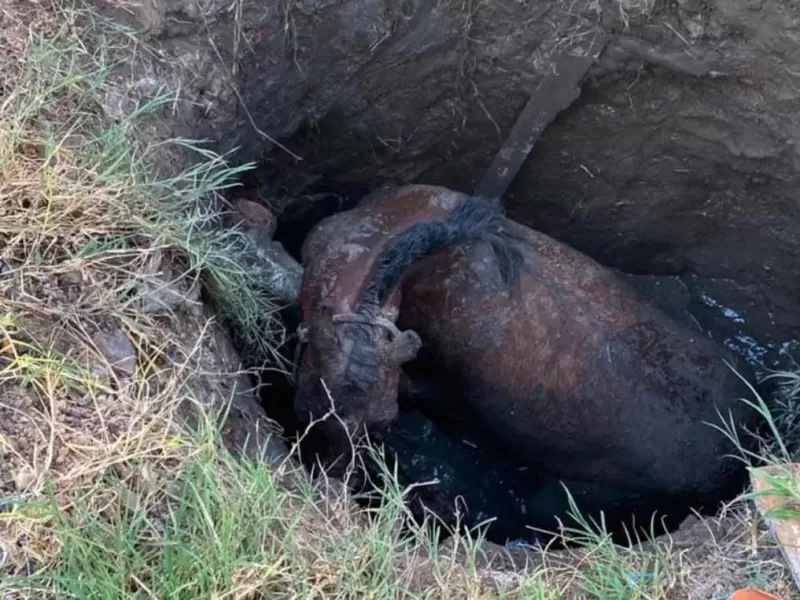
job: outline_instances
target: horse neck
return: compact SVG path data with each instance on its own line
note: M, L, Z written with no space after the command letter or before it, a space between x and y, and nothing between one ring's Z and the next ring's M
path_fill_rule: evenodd
M340 222L335 233L329 235L326 245L307 267L301 294L301 305L305 314L311 314L318 305L325 303L333 306L337 313L354 313L360 311L364 293L376 270L381 253L414 225L422 222L446 219L455 205L432 199L433 194L423 185L420 190L413 189L393 197L385 196L339 215ZM380 304L381 313L396 315L399 304L399 286ZM444 192L434 189L439 196Z

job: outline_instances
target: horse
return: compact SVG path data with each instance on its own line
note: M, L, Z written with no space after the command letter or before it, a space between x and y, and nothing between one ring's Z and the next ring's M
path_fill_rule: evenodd
M673 319L647 301L609 269L563 243L506 218L498 200L473 197L439 186L409 185L373 193L354 208L322 220L302 244L304 275L299 298L305 339L293 407L300 418L319 420L333 411L340 417L324 427L335 451L345 455L352 436L389 424L397 415L400 389L409 389L434 412L477 422L516 461L568 488L580 490L586 510L635 510L678 505L714 510L720 499L742 489L746 475L744 464L730 455L736 450L724 427L753 428L757 414L742 398L748 393L744 367L722 346ZM543 502L554 493L552 488L542 491Z

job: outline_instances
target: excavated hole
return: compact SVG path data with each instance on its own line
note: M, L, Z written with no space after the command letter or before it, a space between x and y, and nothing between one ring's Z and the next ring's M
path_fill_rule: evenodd
M599 77L586 84L578 100L547 127L503 200L510 217L569 244L622 275L648 299L674 317L740 354L758 372L792 366L800 317L792 293L796 227L794 194L779 160L744 160L727 149L741 137L735 126L723 129L720 144L690 136L699 125L666 120L660 99L668 93L685 104L687 113L723 106L730 94L717 83L702 89L693 81L654 69ZM444 185L470 194L488 162L476 148L497 150L495 127L451 131L442 115L400 110L396 113L375 112L373 119L395 119L398 130L414 130L418 120L430 137L415 150L391 149L375 141L369 121L359 113L329 112L282 142L306 158L299 165L277 149L266 155L261 168L244 182L247 195L270 206L279 221L275 237L297 260L305 236L322 218L354 206L365 193L380 184L426 183ZM486 532L489 540L499 543L541 540L527 526L554 527L553 517L568 519L556 487L496 450L497 443L482 432L479 424L446 422L406 402L396 423L374 437L387 446L390 464L396 458L401 485L438 481L436 485L417 487L408 499L414 515L420 517L422 504L452 526L456 510L467 528L494 519ZM283 426L289 439L300 432L292 408L293 385L278 373L264 372L264 404L269 415ZM692 506L648 507L670 515L662 524L650 522L651 509L632 517L649 534L675 530ZM627 539L623 529L633 515L605 513L606 525L623 544ZM303 445L304 458L311 468L325 441L310 434ZM299 321L295 310L285 311L286 328L293 331ZM438 139L451 141L452 151L432 143ZM284 348L286 358L293 358L294 345ZM362 478L353 487L369 491ZM411 363L406 370L432 367ZM545 483L554 493L541 495ZM506 103L494 102L493 113Z
M536 527L551 531L557 526L552 517L569 522L569 515L557 482L543 481L525 467L495 449L496 443L482 432L479 424L447 422L401 399L401 416L386 431L373 433L373 438L387 449L385 456L391 471L396 468L401 485L424 484L409 495L409 505L416 520L429 510L451 527L456 524L456 512L462 526L469 528L492 521L486 532L487 539L500 544L521 542L529 544L548 541L550 537L530 529ZM354 206L370 188L366 185L343 185L328 181L316 181L277 215L279 224L275 237L299 262L302 242L314 225L327 216ZM724 326L714 330L717 315L711 310L704 312L698 308L720 310L709 297L685 299L679 292L686 292L686 284L674 277L639 275L627 275L638 288L678 319L702 321L703 327L723 337L726 333ZM634 523L647 535L674 531L694 507L670 505L666 517L663 506L647 507L639 514L605 512L606 525L620 543L627 542L630 524ZM304 428L296 421L292 408L293 386L284 376L271 372L264 372L264 404L270 417L279 423L290 440L295 441ZM362 505L374 505L375 487L381 476L367 462L367 472L359 470L350 481ZM324 449L325 441L313 431L307 434L301 446L303 457L309 469L317 468L317 454ZM298 325L299 316L294 308L284 312L285 323L290 332ZM265 171L244 183L257 190L262 176L274 179L274 175ZM411 363L406 370L428 369L432 366ZM295 348L292 343L284 349L286 358L292 358ZM661 521L651 522L652 511L659 511ZM272 207L280 204L272 197ZM549 491L542 496L543 485Z
M376 185L421 182L472 192L538 89L572 93L572 79L597 41L605 45L583 80L579 97L565 110L548 101L561 93L546 94L538 108L557 116L544 131L503 199L511 217L570 245L625 275L655 304L735 350L757 367L787 366L800 334L800 311L797 306L800 218L796 104L800 94L796 73L798 23L783 4L731 0L721 3L649 2L641 13L618 1L448 2L423 0L403 2L240 3L235 15L218 2L199 21L144 2L147 29L164 47L162 65L129 79L148 83L164 69L187 101L175 124L184 139L214 139L222 152L237 148L242 163L263 157L264 167L247 185L249 193L275 208L280 222L276 238L296 256L309 227L328 214L345 208ZM409 407L384 439L399 453L405 483L441 479L424 500L446 518L458 496L466 525L497 516L489 531L490 540L531 539L524 526L534 510L547 513L546 503L532 502L536 474L492 454L493 441L482 439L480 429L440 422ZM269 414L293 433L292 390L290 383L268 372L264 400ZM265 146L265 133L278 138L290 152ZM239 87L235 95L227 85L229 70ZM287 310L286 325L292 330L298 316ZM684 507L669 507L679 522Z

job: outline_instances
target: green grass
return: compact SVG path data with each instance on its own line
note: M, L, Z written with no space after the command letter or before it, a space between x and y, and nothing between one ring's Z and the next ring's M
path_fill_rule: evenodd
M301 562L302 551L297 542L299 519L289 511L287 494L280 491L275 475L264 463L249 463L215 455L189 461L176 473L170 476L170 492L160 499L158 508L139 501L133 507L115 506L106 516L80 509L69 515L60 515L54 502L47 507L57 519L55 530L64 545L57 570L41 579L41 589L53 590L61 598L211 598L229 594L233 597L255 588L268 597L313 597L312 587L302 571L311 566ZM119 498L135 492L122 481L108 482L119 491ZM295 583L306 583L302 589L291 589Z
M566 537L591 549L589 555L586 568L578 572L579 586L588 597L603 600L641 600L666 597L667 590L674 585L674 575L675 571L674 558L669 553L658 547L648 551L619 546L614 543L603 520L597 521L587 518L581 514L571 495L568 492L570 507L569 515L575 522L574 526L566 528L564 532ZM645 540L632 538L631 542L652 541L656 536L651 534Z
M108 30L108 23L85 9L71 7L61 12L72 16L51 39L32 32L17 86L5 103L7 134L14 142L26 137L28 128L46 123L47 133L40 141L49 160L66 147L77 155L82 169L91 176L91 185L117 192L113 213L118 217L116 245L135 235L150 235L154 246L163 245L179 252L188 272L200 275L222 319L233 331L251 363L277 359L275 344L283 332L266 278L255 268L237 260L249 243L238 230L222 229L223 194L237 186L240 175L254 168L254 164L234 165L205 146L203 140L176 139L142 141L133 134L143 119L162 113L177 100L173 94L161 93L142 101L114 123L105 120L95 98L106 88L116 63L112 57L123 52L132 32L121 28ZM191 165L158 175L146 158L155 151L166 150L195 156ZM70 34L72 25L89 20L107 28L95 33L97 49L93 51ZM108 244L106 236L90 236L85 241L86 248Z
M101 513L78 506L66 513L53 496L17 508L27 518L53 521L53 531L63 545L55 568L32 577L8 578L0 584L0 590L23 590L63 598L89 599L158 598L168 599L233 598L315 599L320 598L394 598L425 599L463 597L467 585L476 585L467 571L458 571L444 558L434 571L440 580L411 590L404 569L410 556L429 556L431 542L423 528L405 536L398 526L404 512L401 489L393 484L384 491L384 508L362 521L344 510L337 516L320 492L302 473L293 473L291 491L286 484L289 471L268 466L267 462L242 460L223 450L213 428L207 427L192 442L205 450L171 473L162 472L164 487L141 489L120 478L108 478L106 492L111 498ZM541 581L531 577L522 588L525 598L554 599ZM464 540L474 550L474 541Z
M243 255L247 247L247 239L237 230L220 228L221 213L209 208L212 198L237 185L238 176L252 168L251 164L232 167L221 157L210 151L201 148L189 140L172 140L173 144L190 149L203 159L172 178L151 182L147 186L158 200L157 209L152 212L149 218L140 220L141 227L172 247L179 248L187 255L189 269L202 274L203 281L221 317L234 334L239 346L247 352L249 361L254 363L266 360L280 361L275 347L284 332L277 315L278 306L274 301L266 279L256 266L246 266L236 258ZM176 210L181 219L175 219Z
M788 466L797 462L799 457L798 444L800 440L800 421L798 417L798 402L800 402L800 371L778 371L769 375L767 379L777 380L777 392L771 406L751 388L755 401L747 401L759 414L765 423L769 435L758 437L759 447L756 451L742 449L739 440L731 431L730 426L723 428L727 435L739 445L740 453L749 464L751 472L757 471L759 476L765 484L765 489L760 492L751 491L743 495L743 499L754 500L761 496L774 496L782 499L780 506L767 512L765 516L778 520L794 520L800 518L800 481Z

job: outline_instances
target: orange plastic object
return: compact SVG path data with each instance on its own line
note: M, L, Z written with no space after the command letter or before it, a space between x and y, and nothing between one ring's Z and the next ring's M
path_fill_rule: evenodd
M752 588L746 588L735 591L729 598L729 600L782 600L776 596L760 590Z

